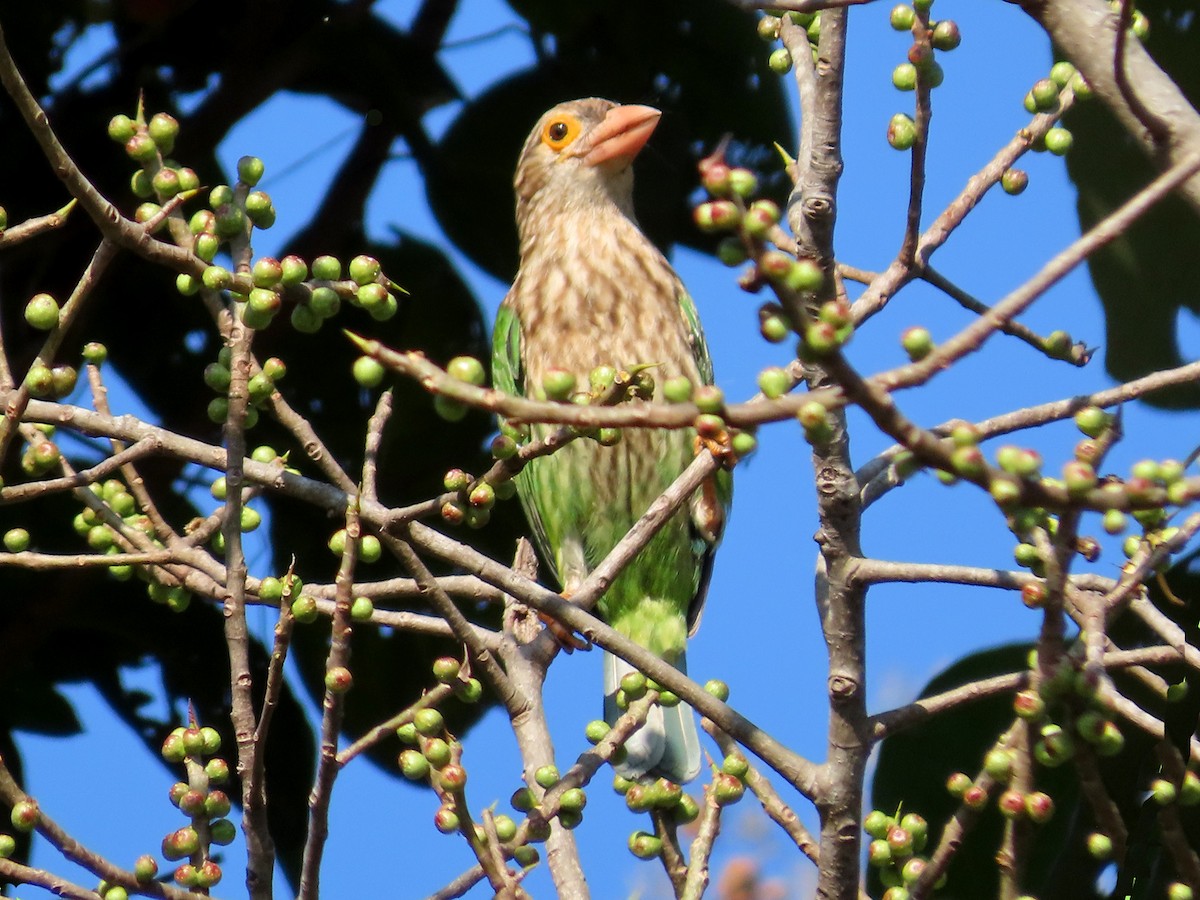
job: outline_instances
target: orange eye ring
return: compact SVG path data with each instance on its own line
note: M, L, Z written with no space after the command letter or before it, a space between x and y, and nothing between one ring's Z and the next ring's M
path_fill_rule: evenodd
M575 116L568 114L562 114L551 119L542 129L541 139L544 144L555 151L560 151L573 142L578 136L581 130L581 124Z

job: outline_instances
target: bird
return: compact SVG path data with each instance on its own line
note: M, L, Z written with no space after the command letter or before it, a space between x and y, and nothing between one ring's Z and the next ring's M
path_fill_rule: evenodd
M672 266L640 228L633 213L633 162L659 123L659 109L587 97L556 105L542 116L523 145L514 180L520 255L519 270L498 312L493 337L493 377L496 388L516 396L544 397L543 382L555 370L570 372L585 387L597 366L627 371L645 365L653 375L653 394L635 402L662 403L664 382L685 376L694 385L713 383L712 364L695 305ZM582 436L550 455L533 459L516 477L517 492L539 551L567 598L702 449L692 429L626 429L612 447ZM722 468L672 517L610 585L597 604L598 615L614 629L686 673L686 643L697 627L733 491L729 471ZM626 742L626 756L614 768L626 778L645 781L659 776L681 784L696 778L702 764L694 711L683 703L652 708L646 723ZM616 699L622 678L635 669L607 652L604 661L605 718L611 725L621 713ZM530 430L534 438L551 432L544 424Z

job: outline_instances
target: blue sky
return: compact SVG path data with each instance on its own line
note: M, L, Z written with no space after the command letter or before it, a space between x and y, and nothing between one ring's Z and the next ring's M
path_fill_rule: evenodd
M760 433L760 452L737 471L735 508L718 561L702 628L688 650L692 676L727 680L739 711L812 759L824 758L825 656L812 599L815 517L808 450L797 425L783 422ZM964 35L961 49L941 57L947 79L936 92L925 219L926 223L1027 119L1021 97L1051 65L1048 41L1014 5L961 0L937 0L934 17L956 19ZM87 686L70 691L88 733L67 741L21 736L29 788L55 817L84 843L126 865L179 825L179 814L165 800L172 778L114 721ZM909 43L887 26L888 5L878 3L852 9L837 248L841 262L881 270L899 247L907 194L908 155L891 149L883 138L892 113L909 110L912 98L893 89L889 77ZM349 766L336 783L323 881L329 897L364 895L424 896L472 864L463 842L433 831L434 797L363 764ZM972 649L1031 637L1040 621L1012 595L956 587L899 585L875 588L869 596L869 699L875 711L907 701L939 669ZM1025 280L1078 233L1073 193L1060 158L1036 154L1023 161L1031 184L1021 197L990 194L933 261L940 271L985 301L994 301ZM304 219L351 142L356 123L350 113L328 104L280 95L231 133L221 151L229 165L246 152L262 157L280 221L255 249L270 255ZM1012 567L1013 539L987 498L971 487L946 488L921 475L868 510L862 542L867 553L886 559ZM926 387L898 397L907 415L927 426L955 417L977 420L1025 405L1109 387L1099 356L1086 371L1047 361L1017 341L999 337ZM736 288L734 273L688 251L673 260L700 306L718 376L728 398L749 396L760 368L787 362L788 349L765 344L757 334L756 301ZM658 866L636 862L624 848L626 835L646 821L627 812L602 776L593 787L583 826L577 831L595 897L667 896ZM967 324L971 317L950 300L918 285L904 291L852 341L847 356L864 373L901 363L899 333L922 323L940 340ZM399 157L388 166L369 206L368 228L381 237L395 224L445 245L460 262L490 318L508 287L479 272L446 244L426 206L414 165ZM583 749L583 726L600 713L600 658L596 652L559 659L547 683L547 702L562 768ZM503 714L493 711L464 741L475 809L497 801L502 809L519 780L520 762ZM728 811L718 862L751 850L800 897L812 870L747 800ZM1085 273L1079 270L1039 301L1023 321L1042 334L1061 327L1094 346L1104 338L1100 307ZM468 97L532 58L528 37L509 30L443 54L443 61ZM1126 411L1128 441L1115 449L1109 467L1120 472L1148 452L1183 458L1191 448L1174 427L1177 417L1135 407ZM463 2L449 34L454 42L517 22L506 5L492 0ZM1051 472L1067 459L1078 435L1069 424L1045 429L1027 441L1042 451ZM102 811L92 797L109 770L139 760L136 778L121 779L122 808ZM889 444L862 415L851 412L852 452L858 466ZM70 64L80 67L102 52L108 37L100 31L81 44ZM218 896L242 895L240 866L228 865ZM1094 571L1113 575L1123 559L1110 540ZM378 7L401 24L407 22L416 4L384 1ZM527 882L535 897L553 894L543 868ZM453 107L430 114L429 129L436 134L455 114ZM1182 322L1184 355L1195 345L1195 324ZM264 611L254 611L252 625L266 635L272 626ZM58 871L59 863L43 848L33 862ZM792 798L810 826L815 818L802 800ZM113 397L115 411L129 411L128 398Z

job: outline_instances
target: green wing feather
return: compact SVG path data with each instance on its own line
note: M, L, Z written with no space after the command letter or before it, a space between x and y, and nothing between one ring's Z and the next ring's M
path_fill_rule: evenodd
M492 360L492 373L494 388L513 396L524 397L526 393L525 378L521 355L521 327L518 315L506 304L502 304L498 311L493 333ZM530 489L530 471L527 467L515 477L521 488L517 493L532 532L532 536L542 559L551 567L555 566L556 556L548 538L547 530L534 499L534 491Z
M677 298L681 314L688 331L688 336L692 347L693 355L703 383L712 385L714 378L713 368L704 334L694 302L681 283L678 289Z
M679 307L688 331L689 340L692 346L693 355L702 380L706 384L712 384L714 380L713 366L705 337L694 302L681 284L678 296ZM722 469L716 475L717 495L723 505L728 512L732 499L732 479L728 470Z
M493 335L492 360L492 370L494 386L505 393L516 396L524 396L524 376L521 363L520 350L520 322L515 312L506 304L502 304L497 314Z
M716 548L722 534L709 534L699 526L697 507L692 503L691 536L692 551L699 565L697 590L687 612L688 630L689 636L694 634L699 625L707 593ZM713 366L702 326L693 300L681 284L677 294L678 305L686 328L694 359L702 381L706 384L712 384L714 380ZM732 475L726 468L719 468L712 479L717 499L727 518L732 502Z

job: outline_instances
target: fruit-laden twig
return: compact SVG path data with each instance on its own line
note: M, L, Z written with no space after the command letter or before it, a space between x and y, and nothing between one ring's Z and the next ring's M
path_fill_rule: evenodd
M53 361L66 335L103 273L116 256L117 247L105 239L99 245L57 317L57 325L49 331L31 366L49 366ZM4 408L4 418L0 426L0 459L4 459L30 398L29 387L23 382L16 386L16 395L10 397ZM11 365L5 355L5 365L11 373Z
M983 699L1016 691L1029 683L1028 669L973 681L934 695L921 698L911 703L872 715L869 720L870 741L877 743L889 736L928 720L948 710ZM1114 650L1104 655L1103 664L1109 670L1144 665L1168 665L1179 661L1179 652L1175 647L1163 645L1129 650Z
M1146 579L1164 562L1173 554L1182 550L1191 538L1200 532L1200 511L1188 516L1173 535L1152 547L1147 547L1123 570L1118 583L1105 597L1106 604L1112 608L1132 599L1136 600L1141 593Z
M86 847L68 834L63 828L36 805L36 801L19 786L4 762L0 758L0 802L11 808L20 803L34 803L35 830L66 858L113 885L119 885L129 891L172 900L188 900L195 897L194 893L157 881L151 881L144 884L138 881L132 872L122 869ZM17 865L10 860L0 860L0 873L18 872L10 867ZM100 900L95 892L79 889L81 893L74 895L92 900ZM27 870L21 874L35 874L41 870ZM47 873L46 877L59 882Z
M1053 127L1063 111L1073 99L1073 93L1065 90L1060 95L1060 108L1052 113L1038 113L967 182L963 189L921 235L911 265L899 256L868 287L855 301L852 307L855 324L859 326L884 308L893 296L909 281L924 269L933 253L945 243L953 232L982 199L986 192L999 183L1005 172L1041 137Z
M658 691L648 691L643 697L632 703L599 743L579 756L575 764L550 788L537 799L537 805L518 829L509 846L514 848L530 842L530 830L543 828L560 812L562 795L569 790L580 788L588 784L602 765L611 758L631 735L645 723L647 715L659 696ZM463 873L429 898L452 898L461 896L485 876L482 867L477 865ZM531 789L538 791L543 790L530 779Z
M398 728L413 721L415 715L419 710L427 708L436 708L453 694L453 686L449 684L438 684L425 693L415 702L386 720L368 730L358 739L338 753L337 761L340 766L344 766L357 756L386 739L393 737Z
M709 881L709 863L714 845L719 832L722 807L717 801L715 783L710 783L704 787L704 797L698 822L696 835L690 846L690 860L685 881L679 896L682 900L700 900Z
M107 241L129 250L148 260L165 266L176 272L187 272L199 278L207 265L190 251L156 239L151 232L161 221L161 216L145 224L126 219L114 205L104 197L79 169L56 136L47 116L27 87L12 58L2 26L0 29L0 82L11 98L52 169ZM249 276L241 276L237 285L249 292L251 286Z
M782 798L764 775L751 765L743 779L747 787L753 792L767 814L789 837L800 851L806 855L814 864L819 864L819 844L794 811ZM716 742L725 756L739 750L738 746L734 740L710 721L706 720L701 722L705 730ZM865 895L860 895L862 900L866 900Z
M1181 758L1178 748L1165 738L1156 745L1156 752L1162 766L1162 775L1175 789L1172 793L1174 797L1173 801L1162 805L1158 811L1162 842L1166 847L1176 870L1182 880L1192 885L1200 885L1200 857L1181 820L1178 796L1186 777L1195 773L1188 773L1186 762Z
M614 405L584 405L533 400L504 393L493 388L479 387L455 378L417 352L397 352L374 340L367 340L347 334L360 350L396 372L417 381L428 391L504 417L514 423L536 423L569 425L581 428L608 427L685 428L693 427L700 410L694 403L625 403ZM720 414L728 424L739 426L754 425L791 418L810 396L789 395L778 399L724 405ZM818 394L832 401L836 396L836 390Z
M532 460L550 454L579 437L578 433L566 427L561 427L540 439L521 445L515 456L496 460L488 470L473 483L486 482L494 486L511 479ZM437 514L446 503L462 500L459 492L448 491L436 497L393 510L388 522L398 523Z
M978 822L997 781L986 769L981 769L962 794L959 807L944 826L937 846L928 856L928 862L916 880L909 887L914 898L922 898L928 895L935 884L945 873L966 838ZM1014 723L993 745L993 749L1001 749L1008 746L1018 723Z
M1106 105L1134 143L1158 166L1175 166L1195 153L1200 143L1200 115L1168 73L1163 70L1139 40L1127 43L1123 53L1117 54L1120 14L1107 5L1075 0L1020 0L1021 8L1044 29L1059 52L1076 65L1097 98ZM1118 84L1114 61L1137 90L1138 97L1155 109L1170 112L1170 128L1164 136L1146 126L1126 101ZM1200 178L1181 184L1180 195L1196 210L1200 210Z
M7 485L0 489L0 503L6 504L22 502L98 483L128 463L161 452L163 448L154 437L146 437L102 460L94 466L55 478L12 485Z
M410 532L410 525L406 524L389 532L381 533L381 539L422 588L422 593L436 612L448 623L456 638L465 645L473 670L486 679L511 717L524 713L528 700L517 691L490 649L476 632L474 628L442 588L415 550L413 536Z
M926 266L920 273L920 278L943 292L969 311L981 316L985 315L990 311L990 307L948 279L930 266ZM1022 323L1012 320L1003 324L999 330L1003 333L1019 339L1040 352L1046 353L1046 338L1040 336ZM1072 345L1069 356L1064 360L1078 367L1084 367L1090 360L1092 355L1090 350L1081 344ZM1057 356L1052 358L1063 359Z
M995 437L1067 418L1083 407L1091 405L1108 408L1167 387L1193 382L1200 379L1200 361L1155 373L1092 394L1047 402L983 420L973 425L981 440ZM889 475L891 460L905 447L897 443L863 465L856 473L856 478L863 487L864 505L870 505L902 482ZM936 436L948 435L953 426L962 420L954 419L929 429Z
M873 384L888 392L925 383L932 377L969 353L975 352L1003 325L1022 313L1043 294L1096 251L1122 236L1131 225L1200 169L1200 152L1195 152L1162 173L1123 204L1053 257L1033 276L998 302L987 315L971 323L920 360L872 378Z
M1016 478L982 460L975 471L960 470L953 458L953 445L928 430L922 429L902 412L882 382L887 377L862 378L839 353L835 352L823 363L850 401L861 407L882 431L906 446L923 464L949 472L986 490L991 490L997 481L1004 481L1012 491L1005 501L1023 508L1044 508L1049 510L1086 509L1101 511L1114 508L1124 510L1162 507L1167 500L1166 489L1154 487L1136 497L1125 491L1108 491L1101 484L1080 492L1069 491L1066 486L1044 479ZM1200 495L1200 476L1186 479L1187 488L1178 495L1183 502Z
M559 620L593 643L621 657L720 726L774 769L800 792L811 798L816 789L816 768L813 763L782 745L743 716L717 699L677 670L554 592L515 574L507 567L479 552L419 523L410 523L409 532L413 543L425 551L463 567L524 603Z
M930 124L932 117L931 90L932 75L937 64L933 63L932 30L930 26L928 7L914 6L916 14L912 31L914 41L909 56L915 62L921 58L929 59L930 65L916 65L915 105L913 121L914 128L910 151L909 199L907 205L905 229L897 257L911 272L915 260L919 240L926 174L926 162Z

